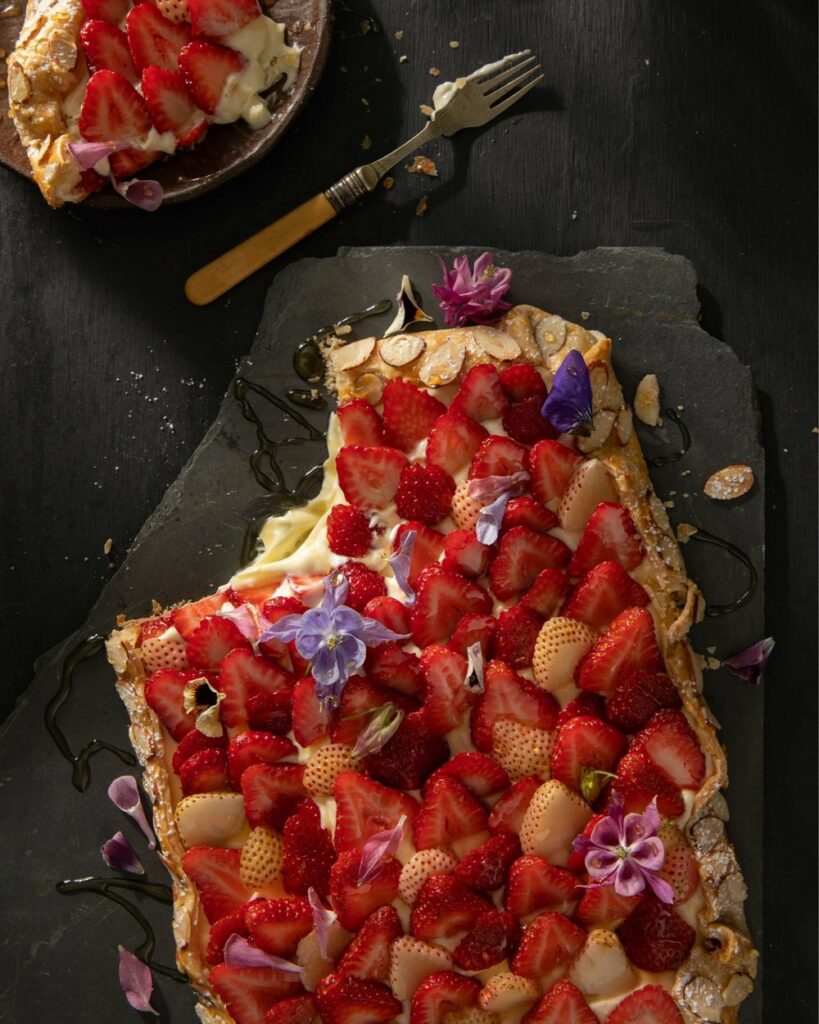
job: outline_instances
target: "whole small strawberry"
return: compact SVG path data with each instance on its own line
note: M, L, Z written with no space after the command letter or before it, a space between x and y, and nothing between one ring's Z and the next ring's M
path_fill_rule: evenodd
M367 515L359 509L349 505L336 505L331 510L327 519L327 533L329 546L334 553L354 557L359 557L367 553L371 547L373 532Z

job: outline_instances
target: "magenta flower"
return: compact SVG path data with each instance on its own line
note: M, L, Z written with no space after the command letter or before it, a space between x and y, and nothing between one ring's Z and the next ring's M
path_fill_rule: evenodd
M471 270L467 256L458 257L454 260L452 269L448 270L444 262L439 259L443 275L443 285L433 285L433 292L440 301L440 308L444 313L447 326L460 326L468 322L479 324L493 320L503 311L511 307L502 297L509 290L511 279L511 269L494 267L492 254L485 252L475 260Z
M762 682L766 663L776 643L772 637L768 637L755 643L743 651L725 659L723 663L732 673L752 685L757 685Z
M589 888L612 884L618 896L629 897L642 893L647 884L662 903L672 904L674 897L672 887L657 874L663 866L665 853L664 845L658 834L661 821L654 798L643 814L635 813L623 814L623 797L614 791L609 804L608 814L597 823L588 837L579 834L572 843L574 852L585 853L585 867L593 881Z
M566 356L554 376L551 388L541 410L543 417L555 428L563 433L589 436L593 425L592 391L588 369L581 353L572 349Z

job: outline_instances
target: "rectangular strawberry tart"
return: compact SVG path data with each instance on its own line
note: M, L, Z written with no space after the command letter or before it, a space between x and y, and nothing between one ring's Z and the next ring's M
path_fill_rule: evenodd
M705 610L651 483L605 337L531 306L517 305L476 324L327 344L328 383L339 400L330 422L323 488L306 506L266 522L257 558L214 595L119 627L107 643L153 810L161 857L173 878L177 962L196 992L198 1018L206 1024L599 1024L730 1024L753 987L757 959L744 920L745 885L726 831L726 760L702 694L699 662L685 637Z

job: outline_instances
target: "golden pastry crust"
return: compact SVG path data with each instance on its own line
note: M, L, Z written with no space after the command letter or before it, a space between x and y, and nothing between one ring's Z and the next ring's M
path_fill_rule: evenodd
M649 594L668 673L682 695L683 705L706 756L707 777L694 799L685 831L698 859L705 903L698 915L698 939L687 961L676 972L673 993L687 1024L736 1024L739 1006L752 990L758 955L748 935L743 906L747 894L737 858L724 830L729 810L720 789L727 785L726 758L715 732L718 726L703 697L699 660L687 640L688 629L703 616L704 600L689 578L663 504L656 497L631 421L631 414L611 365L611 341L601 335L530 306L517 306L507 312L494 328L465 328L415 333L404 337L418 339L406 349L412 357L397 367L401 346L384 344L395 339L366 339L346 345L336 337L327 343L328 382L341 400L359 396L377 403L386 380L399 376L428 387L455 388L471 366L488 361L501 368L522 360L536 366L548 382L570 349L581 350L591 373L595 417L592 437L576 439L576 447L606 464L623 504L629 509L648 553L638 578ZM199 999L197 1012L203 1024L231 1024L232 1018L207 982L207 967L194 943L200 912L198 894L182 868L183 847L173 816L172 777L167 764L160 721L144 700L145 673L136 646L140 621L124 622L108 640L108 657L118 676L117 687L129 711L131 739L144 770L144 785L153 803L155 828L163 860L174 881L174 920L178 965L188 974Z

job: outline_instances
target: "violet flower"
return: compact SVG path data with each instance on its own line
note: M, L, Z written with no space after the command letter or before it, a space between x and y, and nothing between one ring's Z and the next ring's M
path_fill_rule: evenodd
M368 839L362 848L358 877L358 885L364 885L371 881L380 874L382 863L385 857L393 855L401 844L407 819L406 815L401 815L394 827L375 834Z
M274 638L286 643L294 641L299 654L309 662L320 703L328 709L337 708L342 691L348 679L364 665L367 649L387 642L407 639L407 635L395 633L374 619L368 618L344 604L348 589L348 581L340 572L327 577L324 582L324 595L319 606L301 613L285 616L269 628L260 639L264 641Z
M256 967L271 968L290 973L302 973L302 967L290 961L265 952L237 933L233 933L228 938L224 947L224 964L230 968L252 968Z
M137 874L145 874L144 868L139 858L133 849L129 841L122 831L118 831L102 845L100 851L105 864L115 870Z
M145 814L142 804L137 783L133 776L125 775L113 780L108 789L108 795L112 802L122 811L132 817L142 830L148 840L148 845L152 850L157 846L154 834Z
M388 559L398 585L407 596L407 605L412 606L415 602L416 597L414 589L409 581L409 577L413 552L417 535L415 530L409 529L403 533L397 552Z
M753 644L746 649L724 660L723 664L735 675L752 685L759 685L763 679L765 666L775 646L775 642L772 637L768 637Z
M150 1001L153 989L153 979L150 967L134 954L120 945L118 948L119 956L118 977L127 1001L132 1008L141 1013L151 1013L158 1016L158 1012L151 1006Z
M444 276L442 284L432 286L434 294L440 301L440 308L444 312L446 326L457 327L469 322L480 324L493 320L503 311L511 307L502 297L509 289L512 274L509 268L494 267L492 254L485 252L475 260L472 269L466 256L459 257L454 260L452 269L448 270L444 262L438 258Z
M527 471L518 471L512 474L503 476L490 476L471 480L468 485L468 496L477 501L488 502L480 510L476 527L476 537L482 544L491 545L497 540L507 504L510 498L518 496L522 493L530 478Z
M624 803L621 795L613 791L607 814L597 823L588 837L579 834L572 843L574 852L585 854L585 867L594 882L588 887L593 888L613 883L615 892L620 896L629 897L643 892L647 884L662 903L673 904L674 896L671 886L656 873L663 867L665 852L664 844L658 835L661 821L654 798L643 814L635 813L623 814Z
M307 894L308 901L312 910L313 924L322 958L326 960L332 959L328 951L328 944L333 926L337 920L336 912L324 906L317 892L313 887L309 887Z
M564 359L554 376L551 388L541 409L541 414L555 428L563 433L589 436L593 425L592 391L588 369L581 353L576 350L571 350Z

